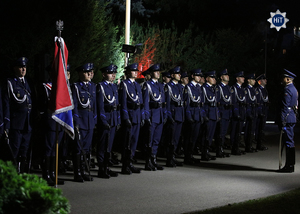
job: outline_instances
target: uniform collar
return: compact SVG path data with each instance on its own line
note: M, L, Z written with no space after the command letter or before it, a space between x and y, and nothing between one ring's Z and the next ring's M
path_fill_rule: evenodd
M207 82L206 83L208 86L212 87L212 85Z
M197 86L198 82L197 84L193 79L191 82L194 86ZM199 83L199 85L200 85L200 84Z
M251 86L249 83L248 86L249 88L253 88L252 87L254 86Z
M176 85L179 83L176 83L172 80L171 82Z

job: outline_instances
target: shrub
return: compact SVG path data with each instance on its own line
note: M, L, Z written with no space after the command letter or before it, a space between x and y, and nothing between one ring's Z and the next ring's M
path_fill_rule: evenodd
M46 181L36 175L30 174L18 174L16 170L14 165L10 162L5 162L0 159L0 214L12 213L33 214L47 214L58 213L65 214L70 213L70 206L67 199L62 196L62 191L48 186Z

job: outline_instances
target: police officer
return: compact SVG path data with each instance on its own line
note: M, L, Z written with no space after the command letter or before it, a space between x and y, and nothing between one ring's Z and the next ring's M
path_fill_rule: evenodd
M91 84L90 79L91 75L91 71L94 67L93 63L86 63L77 69L79 76L79 81L72 85L72 93L73 101L74 105L73 114L74 125L79 135L77 136L76 143L77 143L74 149L74 180L78 182L88 181L92 181L94 179L86 173L87 169L89 171L89 167L91 148L93 133L94 129L97 118L96 105L96 89L95 84Z
M232 104L231 96L232 92L229 85L228 86L229 81L229 77L227 69L223 69L219 74L220 81L217 86L218 90L217 92L218 108L220 115L220 120L217 124L215 136L216 152L216 157L220 157L221 158L230 156L230 154L224 152L223 148L225 140L225 136L227 133L232 113L231 108L232 110Z
M284 86L283 95L281 100L280 113L281 124L279 124L279 128L283 130L282 140L286 148L286 159L285 166L281 169L279 169L279 172L288 173L294 172L295 158L295 153L294 132L294 128L297 121L296 115L298 114L298 92L293 83L294 78L296 78L296 75L290 71L284 69L283 78L282 82Z
M265 74L262 74L256 78L258 85L256 89L258 93L256 97L258 106L257 111L257 119L255 133L255 139L257 143L256 148L258 150L267 150L268 148L262 144L262 143L264 139L264 131L267 117L268 113L269 103L268 92L266 88L267 80Z
M245 130L244 134L245 148L245 152L250 153L257 152L257 150L252 147L252 142L254 139L255 128L257 116L257 102L256 98L257 92L255 87L254 86L256 82L255 78L256 78L254 73L250 74L249 73L246 77L248 83L245 87L245 91L246 103L247 103L246 108L246 115Z
M64 133L62 128L59 124L58 126L56 121L52 119L52 115L48 109L52 88L52 82L50 78L47 82L43 83L43 88L40 90L41 94L39 99L41 119L45 125L44 127L44 139L45 144L44 146L45 150L43 162L42 167L43 165L43 178L47 181L48 185L54 185L55 180L56 158L56 130L59 138L57 138L59 145L61 141ZM51 77L51 65L46 68L46 69ZM63 184L63 180L59 180L58 184Z
M182 87L179 83L181 75L180 66L176 66L169 71L171 75L172 80L165 85L165 93L167 109L168 120L169 122L167 128L167 132L168 132L166 137L169 138L166 140L167 146L167 159L166 166L171 167L182 166L183 164L175 159L174 154L177 148L179 142L182 126L184 119L183 92Z
M169 72L167 71L163 72L162 75L163 85L168 84L166 83L170 82L171 78L171 76Z
M117 66L113 64L108 65L100 69L103 75L103 81L97 85L97 104L98 126L99 138L100 142L98 142L97 147L97 160L99 168L98 173L98 177L103 178L117 177L119 175L108 168L109 163L113 144L117 127L120 125L121 121L119 113L119 106L118 89L117 85L113 83L114 79L114 74L117 73Z
M192 80L185 86L184 94L185 112L186 119L187 125L185 142L184 151L184 163L189 165L193 165L200 162L201 161L193 157L193 153L194 149L198 136L200 128L201 123L202 123L205 112L203 108L203 101L204 103L201 87L199 84L202 75L201 69L195 69L190 72Z
M203 147L202 146L201 160L207 161L216 159L215 157L210 155L209 151L211 146L215 131L217 122L219 120L219 116L217 104L217 98L216 94L217 88L215 88L216 82L216 71L209 71L205 73L206 79L206 83L204 83L202 88L203 88L204 97L205 101L204 100L205 120L205 141Z
M4 115L4 128L7 133L9 132L11 148L12 148L13 156L18 162L18 172L23 173L25 169L27 153L31 136L32 127L31 126L31 120L32 98L31 89L25 76L26 75L28 59L25 57L21 57L16 60L13 67L14 77L8 78L7 81L7 85L6 89L4 93L3 101Z
M163 127L164 122L167 117L167 112L164 107L166 103L165 99L164 88L163 84L158 81L160 77L160 64L154 64L148 69L152 78L146 82L143 86L143 95L145 114L145 120L148 131L149 137L146 141L146 157L145 170L155 171L156 170L163 170L164 168L157 163L156 157L158 148L162 133Z
M246 102L245 91L242 87L242 83L243 84L245 79L243 70L242 71L235 74L236 82L232 87L232 103L233 107L232 112L232 123L230 137L231 144L232 148L230 153L234 155L238 155L245 154L239 149L239 145L241 140L241 133L246 114Z
M121 109L121 116L122 122L125 127L125 141L124 150L122 156L122 174L140 173L140 169L133 166L132 161L135 154L136 149L140 130L140 126L144 124L144 117L143 100L141 88L139 84L135 80L137 77L138 67L138 63L128 65L125 69L125 75L128 77L120 83L120 89L119 94Z
M142 75L146 78L144 78L144 82L146 82L151 79L151 75L149 69L145 70L143 73L142 71Z

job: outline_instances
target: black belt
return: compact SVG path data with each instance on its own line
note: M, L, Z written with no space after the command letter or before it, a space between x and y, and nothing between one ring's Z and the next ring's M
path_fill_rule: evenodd
M190 105L190 107L202 107L203 105L203 103L191 102Z
M104 108L105 112L110 112L119 110L119 105L105 105Z
M247 105L251 107L256 107L258 105L254 103L248 103Z
M232 105L230 104L222 104L221 106L226 110L232 109L231 108Z
M184 102L182 101L176 102L172 101L172 104L176 107L183 107Z
M142 104L138 103L127 103L127 108L133 110L135 110L143 107Z
M216 107L217 105L218 104L214 102L210 102L209 101L208 106L212 107Z
M246 103L242 102L239 102L239 106L246 106Z
M149 104L149 108L155 108L153 109L162 108L166 106L166 103L156 102L150 102Z

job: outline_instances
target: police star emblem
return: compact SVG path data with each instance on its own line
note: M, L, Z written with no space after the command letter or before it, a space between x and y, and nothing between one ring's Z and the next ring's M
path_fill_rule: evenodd
M271 17L266 21L270 22L270 28L276 28L277 32L278 31L282 28L286 28L286 23L290 20L286 18L286 12L281 13L278 9L275 13L271 12L270 13Z

